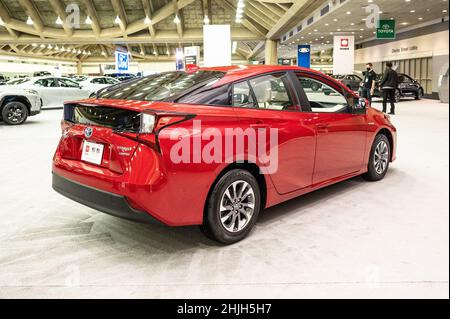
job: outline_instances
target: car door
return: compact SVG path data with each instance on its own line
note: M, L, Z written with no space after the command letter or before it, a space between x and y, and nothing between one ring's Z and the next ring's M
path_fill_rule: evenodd
M241 129L255 135L266 134L266 150L270 149L278 152L270 157L271 163L262 169L265 173L269 173L277 192L283 194L291 192L311 185L313 172L315 148L315 133L314 129L303 124L303 114L299 111L298 98L291 79L294 75L290 73L280 72L282 73L271 73L234 83L232 87L232 104L239 119L239 125ZM277 142L270 143L270 133L277 135ZM258 146L263 145L260 138L257 142Z
M48 78L42 78L35 80L32 85L32 89L38 92L41 97L42 101L42 106L58 106L61 104L63 96L60 92L60 89L58 83L55 78L50 77Z
M328 182L340 177L358 172L362 169L366 145L367 127L367 119L366 114L354 114L349 111L348 103L347 99L344 95L344 89L340 85L313 73L303 72L299 72L297 75L300 82L306 78L320 83L322 88L332 91L332 94L325 95L321 90L317 92L312 92L308 89L304 89L304 93L308 101L307 102L309 109L302 111L309 114L309 118L308 125L314 130L317 138L315 164L313 176L313 184Z
M65 94L64 95L63 102L83 99L88 98L90 93L90 90L86 88L81 88L79 84L76 82L69 79L63 78L57 78L58 82L60 87L61 87L61 92Z

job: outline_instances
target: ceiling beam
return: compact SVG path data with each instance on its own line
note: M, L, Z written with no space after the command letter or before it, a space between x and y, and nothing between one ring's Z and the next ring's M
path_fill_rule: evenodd
M93 31L96 37L100 37L101 29L96 10L92 0L81 0L85 8L85 12L92 22L91 23L91 28Z
M33 27L39 32L43 32L44 28L44 24L42 19L34 3L29 0L18 0L19 3L26 13L33 21Z
M73 32L72 26L68 23L67 19L67 15L64 8L62 2L61 4L61 0L49 0L49 2L55 13L62 21L63 23L63 28L67 35L71 36Z
M120 19L119 27L121 30L124 36L126 36L126 31L128 24L128 20L123 4L123 2L119 0L111 0L111 2L113 9L115 13Z
M152 19L153 10L153 6L151 0L142 0L143 7L145 15L150 19ZM152 24L151 23L148 27L151 37L154 38L156 34L156 29L154 25Z
M178 35L181 39L183 37L184 29L184 21L183 17L182 12L178 7L178 1L176 0L172 0L173 6L173 11L176 17L178 17L180 21L179 23L176 23L176 27Z

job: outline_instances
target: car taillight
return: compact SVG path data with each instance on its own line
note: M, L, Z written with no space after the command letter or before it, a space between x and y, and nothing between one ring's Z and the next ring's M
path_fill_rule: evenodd
M61 133L64 134L65 134L68 129L74 125L74 123L67 121L63 119L62 119L60 123L61 129Z

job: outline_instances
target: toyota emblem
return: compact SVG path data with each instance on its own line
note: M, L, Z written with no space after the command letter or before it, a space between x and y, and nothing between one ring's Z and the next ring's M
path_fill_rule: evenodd
M93 128L91 127L86 127L84 131L84 134L86 138L90 138L92 136L93 132Z

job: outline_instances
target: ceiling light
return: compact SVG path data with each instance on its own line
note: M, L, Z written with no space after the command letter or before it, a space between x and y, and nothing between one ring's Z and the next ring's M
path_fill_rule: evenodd
M77 53L77 50L74 48L72 51L72 53Z
M41 43L40 48L45 48L46 47L43 43L42 45Z
M53 47L50 43L47 47L48 49L52 49Z
M58 16L55 22L57 25L62 25L63 23L62 19Z
M206 15L205 14L203 21L205 25L209 25L210 24L210 20L208 16Z
M409 23L405 22L400 23L403 25L407 25Z
M364 31L363 27L362 29L361 27L360 31Z
M338 32L342 31L340 30L342 29L337 29Z
M333 21L336 22L339 20L336 18L334 18Z
M444 13L447 13L447 10L445 9L441 11Z
M379 13L380 14L382 14L384 12L380 10Z
M33 43L32 46L35 47L38 45L35 43Z
M59 50L59 48L57 44L54 48L55 50Z
M315 32L318 32L318 30L316 29L312 30Z
M151 24L151 20L147 15L144 20L144 24L148 25Z
M0 16L0 26L4 26L5 23L4 22Z
M351 14L351 11L347 11L346 14L349 15Z
M352 26L353 26L356 24L354 23L349 24Z
M88 15L85 20L85 23L90 25L91 23L92 25L92 21L90 17Z
M29 25L33 25L33 21L29 15L26 21L26 24Z
M325 26L329 26L329 24L327 23L325 23Z
M412 0L405 0L405 2L410 2Z
M237 41L233 41L232 44L232 53L235 54L237 50Z
M421 17L419 17L418 20L423 20L423 18Z
M242 21L243 20L239 17L236 17L235 23L236 22L237 23L241 23Z
M145 54L143 50L141 50L140 53L141 55L145 55Z
M245 6L245 5L244 1L239 1L237 4L237 8L244 8Z
M120 20L119 16L116 16L115 20L114 21L115 24L120 24L121 22L121 18Z
M175 24L179 24L181 22L179 17L177 16L179 15L175 15L175 17L173 21Z
M242 14L244 10L245 9L241 8L238 7L236 11L237 14Z
M415 10L410 10L410 13L415 13Z
M374 1L372 0L368 0L368 3L372 3Z
M168 49L166 52L167 55L170 55L170 51Z

